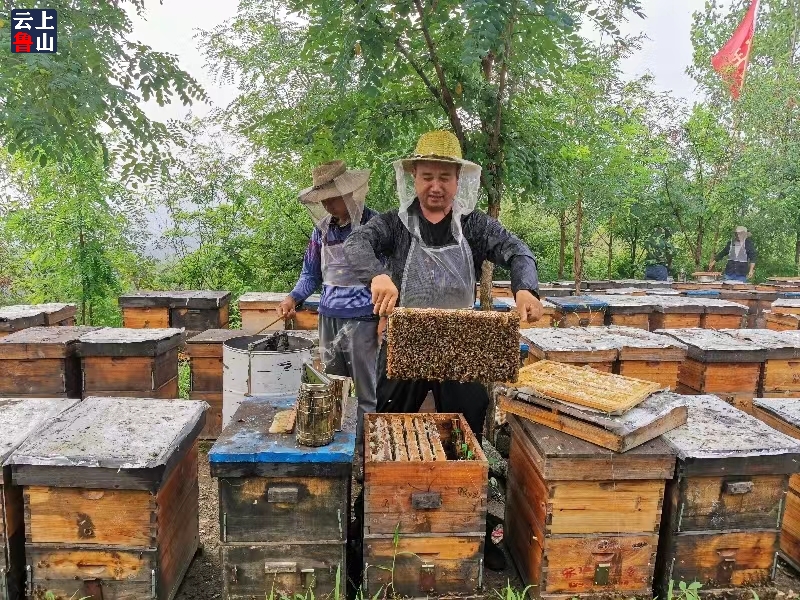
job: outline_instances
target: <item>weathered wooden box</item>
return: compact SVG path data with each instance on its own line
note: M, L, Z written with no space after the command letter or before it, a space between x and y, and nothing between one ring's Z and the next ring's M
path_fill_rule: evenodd
M546 299L556 306L552 322L559 327L582 327L604 325L607 303L597 300L591 296L571 296L569 297L550 297Z
M186 341L185 351L189 358L190 370L190 391L189 398L195 400L202 400L208 403L210 407L206 417L206 425L200 435L200 439L216 439L222 430L223 386L223 343L229 339L243 335L242 330L219 329L211 329L194 336Z
M120 396L154 398L178 398L178 348L184 341L184 332L179 329L143 329L105 328L82 335L78 349L81 362L84 396Z
M0 598L7 600L22 600L25 596L24 582L25 564L24 508L22 488L12 484L11 467L4 465L11 453L50 418L74 405L79 400L47 398L0 398Z
M679 373L680 391L691 394L706 393L717 393L725 395L736 405L748 410L753 397L757 396L760 376L767 354L764 348L744 339L736 339L722 332L706 329L679 329L656 331L675 338L688 347L687 359L681 365Z
M16 305L0 307L0 339L14 332L37 326L71 326L75 324L76 304L48 303L35 305Z
M241 327L244 332L250 334L256 334L260 332L284 329L284 320L279 318L277 311L278 306L286 297L287 293L265 292L247 292L238 298L238 306L241 318Z
M656 296L657 301L650 319L650 332L662 329L696 328L701 326L702 316L705 310L698 299L679 296L661 296Z
M318 598L334 593L338 572L339 592L344 599L347 576L346 545L350 511L350 489L357 417L355 401L344 406L342 431L336 431L332 444L314 448L297 445L294 433L270 432L277 414L294 409L296 398L292 397L254 397L243 402L209 453L211 475L218 478L221 545L220 550L223 572L223 598L265 598L273 594L294 598L296 593L305 596L310 590Z
M123 313L123 323L126 328L182 328L191 334L215 328L228 328L230 292L224 291L139 291L120 296L118 301Z
M529 347L528 363L544 360L548 360L580 366L588 366L599 371L611 373L618 356L618 352L616 340L608 336L604 327L571 327L573 328L527 329L521 329L520 334L522 341L528 343Z
M430 595L473 594L481 587L488 485L488 463L479 443L461 414L367 414L365 424L364 492L364 589L370 597L382 589L404 597L426 597ZM465 458L464 449L471 454Z
M296 330L317 330L319 322L319 311L320 295L312 295L302 303L296 312L296 316L292 319L287 321L286 328Z
M5 373L0 379L0 396L29 397L62 397L80 398L82 394L81 371L80 360L77 353L78 341L82 335L100 329L99 327L77 326L65 326L61 327L33 327L21 330L0 339L0 369Z
M786 497L780 541L780 550L783 558L793 566L795 570L800 570L800 474L794 473L789 480L789 487ZM754 400L754 415L775 429L790 436L795 439L800 439L800 397L795 398L765 399L759 398Z
M796 298L779 298L772 303L772 311L776 313L787 315L800 315L800 299Z
M700 581L704 590L725 589L768 584L774 575L783 515L790 474L796 472L800 453L800 443L769 427L754 417L732 408L716 396L688 396L689 412L687 424L663 435L663 439L678 453L677 476L667 486L664 505L656 575L656 593L663 598L670 580L687 582Z
M800 397L800 331L774 331L765 329L722 330L734 338L747 340L766 349L766 360L763 365L759 383L759 395L764 397L777 396Z
M613 371L623 376L656 382L675 391L679 382L679 371L687 353L687 346L671 337L650 332L638 328L609 326L606 330L606 335L614 337L618 350L618 359Z
M774 331L788 331L800 330L800 315L778 313L772 310L764 310L764 315L767 328Z
M88 398L55 417L10 456L13 484L24 488L25 547L29 595L38 599L51 591L58 600L87 596L96 600L143 598L173 599L198 547L197 435L204 425L205 403L192 401L116 398Z
M674 476L675 453L659 438L620 454L515 416L511 416L512 439L504 531L506 544L526 585L531 585L530 595L543 598L606 597L652 597L652 577L655 567L665 481Z
M727 300L712 298L702 298L700 300L704 311L701 320L701 327L708 329L732 329L741 328L746 321L748 313L748 306Z
M631 327L645 330L649 330L651 315L654 311L657 300L653 295L646 295L645 290L640 290L641 295L634 295L613 293L609 289L605 295L592 295L597 299L607 303L606 320L607 324Z

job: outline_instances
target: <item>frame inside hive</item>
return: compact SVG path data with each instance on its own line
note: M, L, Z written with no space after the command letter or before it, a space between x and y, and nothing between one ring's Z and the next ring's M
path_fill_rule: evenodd
M459 436L453 432L457 427L460 431L461 443L465 444L472 456L468 460L486 460L480 445L464 418L458 414L442 413L438 414L366 414L366 436L367 444L366 461L371 462L425 462L466 460L460 456L455 441Z
M662 389L661 384L602 372L593 369L576 367L566 364L544 360L530 364L520 370L516 387L524 391L529 390L538 395L615 415L623 414L643 401L652 394Z

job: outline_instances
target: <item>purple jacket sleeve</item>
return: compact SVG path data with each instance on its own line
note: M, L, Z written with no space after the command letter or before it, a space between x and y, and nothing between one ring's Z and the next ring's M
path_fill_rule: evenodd
M303 302L318 289L322 286L321 257L321 234L315 227L305 253L302 270L299 278L294 288L289 294L298 302Z

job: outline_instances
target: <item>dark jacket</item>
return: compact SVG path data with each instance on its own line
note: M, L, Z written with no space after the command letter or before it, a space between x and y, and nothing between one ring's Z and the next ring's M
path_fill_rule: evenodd
M728 260L724 273L726 275L733 275L741 277L747 276L750 263L755 263L757 258L757 253L754 245L750 237L745 239L745 249L747 257L747 262ZM733 241L731 240L726 245L724 249L716 256L715 261L721 260L729 255Z
M345 243L345 254L356 275L368 287L374 277L381 274L390 275L401 294L401 287L405 263L411 247L412 236L400 218L396 208L377 216L351 234ZM478 210L461 217L462 231L472 251L476 280L480 281L481 267L484 260L509 268L513 294L522 289L530 291L538 297L538 277L536 261L530 249L518 238L509 232L495 219ZM433 245L426 237L426 229L422 226L421 233L424 244ZM378 257L385 257L387 261L386 267Z

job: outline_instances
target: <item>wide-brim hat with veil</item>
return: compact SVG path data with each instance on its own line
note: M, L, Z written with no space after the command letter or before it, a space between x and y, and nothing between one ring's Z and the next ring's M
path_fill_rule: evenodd
M343 198L349 214L352 227L356 228L360 225L367 193L370 170L348 170L345 162L341 160L334 160L317 166L312 171L312 186L304 189L299 193L298 200L307 208L315 224L322 232L326 234L331 216L324 207L323 201L339 197Z
M457 137L449 131L436 130L424 134L419 138L414 152L411 156L396 160L392 163L395 170L400 207L399 215L408 228L408 210L416 198L413 176L415 162L423 161L454 164L458 165L458 187L453 203L453 233L458 241L461 237L461 216L471 213L475 208L479 199L481 167L473 162L463 159L461 147Z

